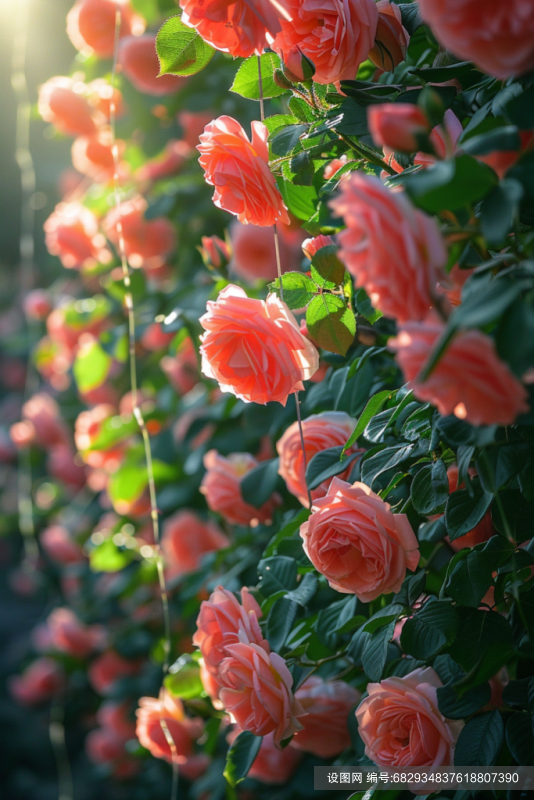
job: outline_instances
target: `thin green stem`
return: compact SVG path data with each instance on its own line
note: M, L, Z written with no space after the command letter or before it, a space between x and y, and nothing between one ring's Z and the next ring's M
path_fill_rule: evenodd
M349 137L336 131L335 132L339 137L343 141L353 150L364 159L385 171L391 175L396 175L395 170L386 162L377 155L375 155L367 148L360 144L355 142Z

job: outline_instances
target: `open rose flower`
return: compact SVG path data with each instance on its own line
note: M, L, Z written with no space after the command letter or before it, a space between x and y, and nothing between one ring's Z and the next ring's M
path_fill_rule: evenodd
M166 574L168 578L174 578L195 570L199 567L203 556L207 553L229 546L229 542L227 538L213 521L204 521L194 512L182 509L166 520L163 525L163 533L161 543L166 565Z
M143 18L135 13L129 0L77 0L67 15L67 33L74 47L86 55L95 54L100 57L109 58L113 55L114 49L116 18L116 11L118 7L121 13L120 38L132 34L139 35L145 30L145 22Z
M286 784L290 779L302 758L302 754L291 746L281 749L275 745L273 734L271 733L263 737L260 749L248 773L248 777L258 780L265 784L274 785ZM227 742L231 745L242 731L237 726L227 736Z
M102 695L107 695L112 692L115 684L120 679L137 674L140 670L141 664L137 662L126 659L121 656L115 650L108 650L93 661L90 666L88 672L89 681L94 690Z
M69 608L56 608L49 616L44 627L38 631L38 641L47 649L51 649L68 654L76 658L84 658L102 647L106 640L106 631L101 625L84 625Z
M44 120L54 125L65 134L76 136L90 136L96 133L97 127L94 117L93 109L83 93L84 86L65 76L57 76L50 79L41 87L39 92L38 107L39 113Z
M240 123L228 116L221 116L206 126L197 148L200 153L199 163L204 170L206 182L215 187L213 201L216 206L236 216L243 223L250 223L261 226L270 226L277 222L290 224L289 217L273 175L270 170L267 140L269 135L267 127L261 122L256 121L252 122L252 139L250 140Z
M431 316L424 322L405 323L400 329L397 337L389 343L396 351L396 359L418 400L434 404L442 415L454 415L475 425L511 425L519 414L528 411L527 390L512 373L508 365L498 357L494 342L489 336L477 330L462 331L454 337L428 378L423 383L418 377L444 330L444 324Z
M330 204L335 213L344 219L347 228L337 236L341 248L339 256L355 279L356 285L366 290L374 306L386 315L400 321L419 320L426 316L432 303L432 294L447 258L447 252L435 219L414 208L402 192L393 192L384 186L378 178L355 172L342 182L340 194Z
M453 764L454 747L464 723L446 720L438 709L437 689L443 685L434 670L430 668L419 668L403 677L390 677L378 683L370 683L367 687L368 695L361 703L356 712L360 735L365 745L365 753L378 767L447 767Z
M136 195L108 213L103 224L104 229L113 243L117 246L119 239L117 224L121 221L126 254L132 267L140 267L147 261L157 258L163 258L173 250L176 244L176 237L174 228L171 222L165 217L158 217L149 220L145 219L145 212L148 206L147 202L141 195Z
M144 697L140 698L137 713L136 735L141 745L150 751L153 756L173 763L173 756L162 726L162 721L166 724L176 750L175 760L180 765L184 765L194 754L194 743L203 734L204 724L200 718L188 718L185 713L182 701L163 688L160 698Z
M259 464L254 457L247 453L237 453L231 454L227 457L222 456L215 450L210 450L204 457L204 465L207 471L203 479L200 491L205 495L207 504L211 510L222 515L227 522L244 526L271 522L275 507L280 504L280 497L275 494L258 509L245 501L241 495L240 484L242 479Z
M352 485L334 477L327 495L315 501L310 518L299 528L306 554L318 571L326 577L331 587L339 592L352 593L363 602L370 602L381 595L399 591L408 569L414 571L418 565L419 553L417 540L406 515L393 513L390 506L364 484L357 482Z
M430 124L422 109L412 103L383 103L369 106L367 113L369 127L374 143L381 147L385 146L395 151L410 153L414 152L418 146L418 138L430 133Z
M292 692L293 679L282 657L275 653L268 654L259 644L237 643L226 647L228 655L221 663L219 670L220 679L223 686L220 692L220 699L224 707L242 729L250 731L259 737L272 733L275 745L279 745L284 740L302 728L299 718L306 714Z
M21 675L12 676L9 681L9 689L13 698L20 704L31 706L47 701L63 687L65 680L61 667L53 658L41 657L28 666Z
M276 446L279 457L279 473L284 480L289 491L296 496L303 505L308 505L307 485L305 476L306 466L316 454L332 447L344 446L355 427L355 421L343 412L325 412L305 418L302 423L306 461L302 449L298 422L293 423L285 432ZM312 499L317 499L326 495L331 481L327 480L311 492ZM347 480L354 465L352 460L343 473L339 477ZM357 445L350 450L348 454L358 452Z
M292 19L281 21L282 31L277 35L273 47L285 61L293 55L297 48L314 64L316 71L313 79L318 83L327 84L347 79L354 79L360 66L367 58L373 46L377 27L378 13L375 3L370 0L288 0L288 9Z
M285 304L274 293L265 301L248 298L240 287L229 285L220 292L217 301L208 302L207 312L199 321L206 332L201 338L202 370L203 374L218 381L222 392L231 392L245 402L266 403L274 400L285 406L289 395L304 388L302 381L308 380L319 368L319 356L315 347L302 334L294 317Z
M319 676L311 675L294 694L307 714L301 720L303 729L295 734L290 746L326 759L335 757L352 744L347 723L349 712L361 697L361 693L347 683L341 680L325 681Z
M77 171L90 177L96 183L109 183L113 179L115 168L111 137L109 131L103 131L91 137L79 137L74 141L71 152L73 165ZM118 178L124 178L128 173L128 168L125 162L119 162ZM120 157L125 148L125 142L117 140L117 149Z
M98 263L108 264L111 259L111 254L106 247L105 237L100 233L96 216L87 208L76 202L58 204L54 211L44 224L46 246L50 254L59 257L64 267L70 269L79 269L85 267L94 267Z

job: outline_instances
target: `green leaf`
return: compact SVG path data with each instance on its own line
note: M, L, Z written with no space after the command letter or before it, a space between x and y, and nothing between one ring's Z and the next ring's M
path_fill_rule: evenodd
M198 664L190 655L182 655L170 668L169 673L164 680L164 684L171 694L182 699L187 700L200 697L204 691L202 682L200 678L200 669Z
M160 64L160 76L167 74L182 76L194 75L206 67L215 53L215 49L205 42L195 29L185 25L179 16L175 16L168 19L159 30L156 40L156 49Z
M360 288L355 295L355 305L358 313L362 316L372 325L376 322L383 316L382 312L377 310L373 307L370 299L364 288Z
M460 733L454 752L454 766L489 766L493 765L502 747L504 739L504 726L499 710L495 710L478 715L469 720Z
M365 673L371 681L380 681L387 658L388 646L394 634L396 618L385 626L381 627L369 636L365 645L362 655L362 665Z
M452 681L437 689L438 708L445 718L450 719L463 719L475 713L490 702L491 695L491 688L488 682L467 691L459 698L454 686L458 679L456 676Z
M401 589L394 597L394 602L406 606L412 607L424 592L426 583L426 574L424 570L422 570L415 574L407 576L403 582Z
M361 480L371 488L376 478L406 460L412 455L415 445L411 444L385 448L371 457L362 457Z
M257 569L259 576L259 588L263 596L267 598L276 592L281 591L287 592L297 587L297 562L292 558L284 556L275 556L260 560Z
M508 120L522 130L527 130L534 127L534 87L532 86L520 94L512 98L505 106L504 113ZM513 84L514 88L517 88L517 84Z
M354 341L356 330L356 322L353 311L348 308L340 297L328 294L323 294L314 298L307 309L306 322L310 336L318 346L336 354L344 356Z
M462 551L463 557L455 556L458 560L447 580L445 588L448 595L463 605L478 608L484 596L493 582L492 574L499 565L510 556L514 548L500 537L495 536L487 542L482 549L474 549L470 551Z
M513 756L520 766L531 766L534 762L534 716L522 713L516 713L509 718L506 729L506 741Z
M267 617L265 633L271 647L274 652L279 652L283 647L294 622L298 611L298 604L287 597L283 597L275 601Z
M349 596L339 601L331 604L319 612L317 620L315 624L315 629L319 639L325 646L334 649L339 636L339 630L349 623L354 617L356 609L356 596Z
M516 151L520 149L521 143L519 132L516 126L502 126L473 136L465 140L460 139L463 152L469 155L484 155L492 153L496 151Z
M257 508L259 508L270 499L274 492L278 481L278 473L279 459L277 458L262 462L244 476L240 483L240 490L243 500Z
M454 607L451 603L431 598L415 615L407 620L403 627L401 635L401 647L405 653L421 660L429 660L444 647L452 642L458 628L458 616Z
M392 396L392 391L385 390L373 396L368 402L358 421L356 426L343 448L342 455L355 444L364 431L371 420L381 409L387 400Z
M270 146L273 154L277 156L286 156L294 150L300 143L300 137L308 130L309 125L300 123L288 125L276 131L274 135L269 138Z
M454 540L464 535L473 529L482 519L492 503L493 495L484 491L479 480L472 480L472 494L466 489L457 490L450 495L445 510L445 520L449 539Z
M244 61L239 68L230 90L248 99L260 101L259 69L257 56L252 56ZM274 79L274 73L276 69L280 68L281 62L277 54L271 52L260 55L263 95L265 99L276 97L286 93L286 90L277 85Z
M315 213L318 198L316 189L312 186L296 186L292 183L278 178L277 183L283 199L290 212L299 219L306 221Z
M467 155L463 155L456 158L438 163L428 168L411 174L405 181L406 190L416 205L430 213L436 213L446 210L458 210L483 198L497 182L497 178L494 172L486 165Z
M338 249L336 245L327 245L316 252L311 261L311 276L317 285L322 289L334 289L343 283L345 272L345 267L339 259L337 255Z
M480 209L481 224L482 232L487 242L491 245L497 245L504 241L519 213L519 207L524 192L522 184L512 178L505 178L491 190L482 203Z
M522 679L510 681L504 688L502 696L503 702L507 705L520 708L522 710L527 710L534 714L534 677L529 677Z
M79 348L73 367L73 371L77 386L79 390L82 394L100 387L108 377L113 361L96 340Z
M462 624L450 653L467 673L483 660L488 661L484 666L489 668L490 674L485 678L482 673L479 682L483 682L497 672L500 667L495 670L491 659L488 655L489 651L496 651L498 656L507 659L512 640L512 634L510 625L502 615L495 611L487 611L477 610L471 612L470 617Z
M449 486L446 467L442 459L432 464L424 467L417 472L412 483L411 492L411 498L415 509L421 514L427 516L435 512L435 510L446 502L449 496Z
M230 786L234 787L246 777L259 752L262 741L262 737L258 737L248 731L242 731L237 737L228 750L225 769L223 774Z
M269 543L263 554L263 558L266 559L276 554L278 546L286 539L290 538L299 530L301 525L309 518L310 513L309 509L304 508L273 537Z
M120 550L111 539L108 539L93 550L90 555L90 567L93 572L108 572L112 573L121 571L133 561L135 554L130 550Z
M361 456L361 453L353 453L343 461L340 461L340 456L342 451L342 447L333 447L318 453L311 459L306 471L306 480L310 490L317 488L322 482L337 475L346 470L348 465L357 458Z
M301 309L307 307L314 297L317 292L317 288L313 280L304 273L296 272L286 272L282 277L282 284L284 301L291 310ZM279 291L280 287L280 279L278 279L270 286Z

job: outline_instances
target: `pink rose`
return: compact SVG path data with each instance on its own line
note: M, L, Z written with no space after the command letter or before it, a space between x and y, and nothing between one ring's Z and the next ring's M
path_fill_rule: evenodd
M149 351L155 351L163 349L166 349L175 336L175 333L167 333L163 331L161 324L156 322L149 325L142 334L141 341L144 348Z
M114 177L115 167L111 136L110 131L102 131L91 137L78 137L74 142L71 149L72 163L77 171L91 178L96 183L110 183ZM127 177L128 169L126 162L120 162L119 167L119 179ZM117 149L120 157L125 148L125 142L117 139Z
M281 749L275 745L273 732L263 737L260 749L248 773L248 777L258 780L266 784L277 785L286 784L290 779L302 758L302 754L291 746ZM235 727L227 736L227 742L231 745L242 731L239 727Z
M173 139L168 142L162 154L156 158L152 159L147 162L137 171L136 176L139 181L147 181L154 182L174 175L179 172L186 160L192 155L193 151L190 145L183 141Z
M379 13L375 41L374 45L369 53L369 59L382 71L392 71L405 60L407 48L409 43L409 34L403 26L401 12L397 5L389 0L378 0L376 6Z
M342 680L324 681L321 677L313 675L306 679L303 685L294 694L307 714L302 719L303 729L295 734L290 746L325 759L333 758L350 746L351 742L347 721L350 710L357 703L361 696L360 692Z
M21 704L31 706L48 700L56 694L63 687L65 679L61 667L54 659L42 656L29 665L21 675L12 676L9 680L9 690L14 699Z
M335 244L334 240L331 236L320 234L319 236L306 239L302 245L302 249L306 257L307 257L311 260L319 250L325 247L330 246Z
M98 263L108 263L111 259L111 254L107 248L105 238L99 231L98 222L94 214L87 208L78 203L61 203L57 205L54 211L44 224L46 246L50 254L59 257L63 266L69 269L79 269L85 267L93 267Z
M103 226L111 241L117 246L118 238L117 226L120 218L122 225L125 249L131 265L136 268L142 266L145 261L156 258L162 258L169 254L176 247L176 236L173 224L166 217L158 217L147 221L144 216L148 205L145 199L138 195L109 212L104 221Z
M230 226L230 235L233 252L233 256L230 265L230 270L241 279L251 283L260 280L274 281L277 276L277 267L275 245L273 231L269 228L252 225L245 225L237 220ZM280 258L282 272L298 269L301 258L299 242L286 234L287 227L281 224L278 227Z
M70 445L54 445L48 453L46 464L48 472L56 479L72 489L79 490L85 486L87 478L86 472L84 466L77 462L77 457Z
M176 749L176 762L180 765L184 765L193 755L194 743L203 734L204 724L200 718L188 718L185 714L183 704L180 699L171 695L167 690L163 689L159 699L148 697L139 698L139 707L136 713L137 719L136 735L141 745L150 751L153 756L173 763L173 757L163 729L161 723L165 722Z
M221 456L216 450L210 450L204 457L203 463L207 470L202 482L200 491L205 495L207 504L211 510L222 515L227 522L244 526L251 525L255 527L260 523L267 523L271 521L275 507L280 504L280 497L275 494L258 509L243 500L240 489L241 480L253 469L258 465L256 459L248 453L235 453L225 457Z
M520 146L518 150L501 151L497 151L484 155L476 155L477 160L484 162L494 170L501 180L504 177L510 168L515 165L520 158L527 152L531 152L534 145L534 134L530 131L519 131L520 141Z
M190 338L186 337L176 351L174 355L167 355L162 358L160 362L160 366L170 383L178 394L184 395L191 391L200 381L200 377L198 369L197 351Z
M418 149L418 138L430 132L430 123L421 108L410 103L385 103L369 106L367 112L369 129L375 144L381 147L385 146L399 152L411 153Z
M275 745L279 745L284 740L303 728L298 718L306 714L298 701L293 695L292 690L293 679L283 658L275 653L268 654L261 646L251 643L237 643L226 647L228 655L221 663L219 670L220 679L223 687L220 692L220 699L224 707L242 729L250 731L258 736L264 736L272 732Z
M365 745L365 753L378 767L447 767L453 764L454 747L464 723L447 721L438 709L437 690L442 684L434 670L430 668L419 668L403 677L390 677L378 683L370 683L367 687L368 695L361 703L356 712L360 735Z
M186 510L180 510L163 522L163 533L161 543L166 565L166 573L169 578L174 578L195 570L199 568L202 558L205 554L228 546L229 542L227 538L213 521L204 521L194 512Z
M24 296L23 303L24 314L30 319L41 321L45 319L52 310L53 306L51 296L46 290L40 289L33 289Z
M90 684L97 693L105 696L112 693L115 683L119 680L125 677L134 675L138 673L141 666L139 662L130 661L122 657L115 650L108 650L93 661L89 667L88 674Z
M106 638L105 629L99 625L84 625L69 608L56 608L49 616L46 623L46 627L43 631L43 639L48 636L48 642L52 649L66 653L76 658L84 658L104 645Z
M326 577L331 587L339 592L355 594L362 602L370 602L381 595L399 591L408 569L414 571L417 567L419 560L418 542L405 514L393 514L390 506L364 484L357 482L352 485L333 477L327 496L315 501L310 518L299 528L306 554L318 571Z
M135 13L128 0L77 0L67 15L67 33L74 47L86 55L90 55L94 53L101 58L110 58L114 51L116 12L117 6L120 6L121 16L120 38L132 34L139 35L144 31L145 25L144 19Z
M281 56L283 60L296 48L300 49L305 56L313 62L316 70L313 80L318 83L327 84L355 78L360 64L366 60L373 45L377 28L378 14L375 4L372 0L288 0L287 4L292 20L281 20L282 31L276 37L273 47Z
M232 256L232 246L226 241L224 241L219 237L215 235L210 237L205 236L201 237L201 246L199 249L204 263L208 268L217 270L224 266L226 267Z
M266 301L248 298L241 288L229 284L220 292L217 301L208 301L207 312L199 320L206 333L201 337L202 371L207 377L218 381L221 391L232 393L245 402L264 404L275 400L285 406L289 395L304 388L302 381L307 380L315 373L319 365L319 356L315 347L302 335L294 317L285 304L275 295L270 295Z
M307 465L316 454L332 447L344 446L355 427L355 422L345 412L325 412L307 417L302 424L305 448ZM303 456L298 423L294 422L285 432L276 446L279 457L279 473L284 480L289 491L296 496L303 505L308 506L307 485L305 475L305 461ZM313 500L323 497L327 494L331 479L325 481L310 493ZM352 460L344 472L339 475L343 479L348 479L354 465ZM356 447L351 448L349 453L364 452Z
M417 153L414 160L414 164L426 167L431 166L438 159L442 159L452 158L458 150L458 141L463 131L462 124L453 112L449 108L445 112L442 124L432 129L429 136L430 142L434 148L436 156L421 152Z
M67 529L60 525L51 525L42 532L39 539L41 545L50 559L62 565L82 563L85 559L80 546L73 538Z
M39 93L38 107L39 113L44 120L52 124L65 134L75 136L90 136L96 133L97 126L93 116L93 111L86 97L78 91L79 83L68 77L62 76L57 76L50 79L40 88Z
M389 342L396 351L396 359L418 400L434 404L442 415L452 414L475 425L511 425L518 415L528 410L527 391L505 363L498 357L493 339L477 330L460 331L454 338L427 379L423 383L417 379L444 329L444 324L431 316L426 321L405 323L400 329L397 338Z
M472 61L481 69L494 77L503 79L524 74L534 68L534 8L529 0L512 0L508 3L489 3L484 0L421 0L420 7L423 18L432 28L435 35L443 46L462 59Z
M250 223L261 226L270 226L277 222L286 224L290 222L286 209L269 166L269 158L267 141L269 133L267 127L263 123L256 121L252 122L252 140L249 139L242 126L234 119L228 116L222 116L209 123L200 137L200 144L196 147L200 153L199 163L204 170L206 183L215 187L213 201L216 206L234 215L243 223Z
M48 394L44 392L39 392L26 401L22 408L22 418L32 424L34 435L34 441L42 447L46 448L69 443L69 435L65 424L61 417L60 409L56 401Z
M103 727L113 731L119 737L127 741L135 737L135 722L130 717L128 711L128 705L124 703L120 703L113 701L106 701L99 708L96 716L98 724Z
M346 155L343 155L339 158L334 159L327 164L324 170L323 176L325 180L330 180L336 173L340 169L347 163L348 159Z
M432 303L432 296L441 270L447 259L447 252L435 219L414 208L402 192L388 190L378 178L355 172L342 182L339 196L329 203L336 214L344 219L347 228L337 236L341 247L339 256L355 279L356 285L365 288L376 308L401 322L408 320L419 320L425 317Z
M120 41L118 59L124 75L139 92L154 96L162 96L178 92L187 82L187 78L166 74L159 77L160 67L156 49L156 36L152 34L148 34L141 36L128 36Z

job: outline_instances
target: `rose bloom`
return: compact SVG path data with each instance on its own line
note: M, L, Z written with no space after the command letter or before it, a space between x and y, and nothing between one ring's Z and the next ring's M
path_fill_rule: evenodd
M163 533L161 543L166 565L166 573L169 578L174 578L195 570L199 568L202 558L205 554L228 546L229 542L227 538L213 521L204 521L194 512L186 510L180 510L163 522Z
M111 116L111 107L113 102L115 106L115 118L121 117L125 111L125 106L122 94L120 90L111 86L109 82L102 78L99 78L87 84L87 88L91 105L101 114L104 121L109 123Z
M201 37L215 48L223 52L229 53L233 56L246 58L254 54L260 55L272 42L274 37L280 30L280 18L289 18L288 9L288 0L237 0L221 2L217 0L180 0L179 5L183 9L182 20L186 25L196 28Z
M45 84L41 86L39 92L38 107L39 113L44 120L52 124L65 134L76 136L90 136L96 134L97 128L93 115L93 111L87 99L82 93L86 88L83 83L75 82L70 78L62 76L58 76L48 80Z
M22 408L22 418L33 425L35 443L45 448L68 443L69 438L66 426L61 417L61 411L56 401L46 392L39 392L26 401Z
M76 446L86 464L96 469L105 469L107 473L112 473L120 466L124 453L125 442L119 442L105 450L93 449L103 429L103 424L117 415L114 406L107 404L99 404L89 410L81 412L76 419L74 435Z
M221 663L219 670L220 679L223 686L220 692L220 699L224 707L242 729L250 731L259 737L272 733L275 745L279 745L284 740L303 728L299 720L305 713L297 699L293 696L292 689L293 679L284 659L276 653L268 653L259 645L240 642L226 647L228 655Z
M330 246L335 244L334 240L331 236L320 234L319 236L307 239L302 243L302 249L306 257L307 257L311 260L319 250L325 247Z
M396 351L396 359L417 398L423 402L430 402L438 408L439 413L446 416L452 414L475 425L511 425L518 415L528 411L527 390L513 374L507 364L498 357L494 342L490 337L477 330L460 331L451 341L428 378L423 383L417 379L444 329L444 324L431 315L426 321L405 323L399 330L398 336L388 344Z
M458 140L463 132L463 128L461 122L451 110L447 109L445 112L442 124L432 129L429 136L429 140L434 148L436 156L429 154L420 152L415 155L414 164L426 167L430 166L438 160L452 158L458 150Z
M375 41L374 45L369 53L369 59L382 71L392 71L405 60L407 48L409 43L409 34L403 26L401 12L397 5L387 0L378 0L376 6L379 13Z
M430 668L419 668L403 677L390 677L378 683L371 683L367 685L368 696L361 703L356 712L360 735L365 745L365 754L379 767L447 767L453 764L454 747L464 722L447 721L438 709L437 690L442 684L434 670Z
M534 68L534 7L529 0L513 0L505 5L496 0L421 0L420 7L423 18L430 26L441 44L461 59L472 61L485 72L494 77L503 79L524 74Z
M103 627L99 625L84 625L69 608L56 608L49 616L46 623L46 629L52 648L77 658L85 658L95 650L101 648L105 641L106 633Z
M269 160L267 140L269 135L267 127L261 122L256 121L252 122L252 140L249 139L242 126L234 119L228 116L222 116L207 125L197 147L200 154L199 163L204 170L206 182L215 187L213 201L216 206L236 216L244 224L250 223L261 226L270 226L277 222L286 224L290 223L288 214L269 167Z
M176 236L173 224L166 217L158 217L147 221L144 216L148 205L146 200L139 195L120 204L119 208L112 209L107 215L102 225L113 244L118 244L118 236L117 227L119 218L122 224L123 235L126 254L132 267L141 267L146 260L167 255L176 247Z
M29 665L21 675L12 676L9 680L9 689L12 696L18 703L30 706L45 702L55 695L64 685L64 676L61 667L54 659L42 656Z
M51 476L73 490L80 490L85 486L87 477L83 465L77 462L77 457L70 445L55 445L49 451L47 455L46 467Z
M96 183L109 183L113 178L115 167L111 138L111 134L105 130L91 137L79 137L74 141L71 152L73 165L77 171L92 178ZM124 162L119 165L119 177L125 177L127 166ZM124 151L125 145L124 141L118 140L117 145L119 154Z
M412 153L418 148L418 137L430 133L430 123L421 108L410 103L385 103L369 106L367 112L369 128L372 137L375 144L381 147L385 146L399 152Z
M225 239L224 241L219 237L215 235L209 237L205 236L201 237L201 245L198 249L202 257L204 263L207 268L218 270L223 266L226 267L232 256L232 247Z
M29 319L41 321L45 319L51 311L53 307L50 295L46 290L40 289L34 289L27 293L24 298L23 303L24 312Z
M183 130L183 140L192 148L196 148L199 142L199 136L203 133L204 129L213 118L213 113L209 111L193 112L184 109L177 114L177 119L179 124Z
M319 356L315 347L302 334L294 317L285 304L274 293L265 301L248 298L241 287L229 285L220 292L217 301L208 301L206 313L199 320L206 333L201 336L202 373L207 377L217 380L222 392L230 392L245 402L264 404L275 400L285 406L289 395L304 388L302 382L312 377L319 367Z
M155 96L162 96L175 93L185 85L187 78L166 74L159 77L160 68L156 48L156 35L147 34L142 36L130 36L125 38L120 42L118 58L124 75L139 92Z
M355 594L361 602L370 602L381 595L399 591L408 569L414 571L417 567L419 560L418 542L406 515L393 513L390 506L364 484L357 482L352 485L336 477L332 481L326 496L314 502L312 515L300 528L304 551L317 570L326 577L330 586L338 592Z
M292 424L277 443L276 447L279 458L279 473L284 480L289 491L298 498L303 505L308 506L308 495L305 474L306 466L316 454L332 447L344 446L355 427L355 421L343 412L325 412L310 416L302 422L306 460L303 456L298 421ZM328 479L311 492L312 500L326 496L332 479ZM352 461L340 475L340 479L348 479L354 465ZM355 446L348 453L364 452Z
M99 231L97 218L89 209L76 202L58 204L52 214L44 224L46 246L50 254L59 257L63 266L70 269L78 269L86 267L92 267L99 263L108 264L112 257L106 246L105 238Z
M171 695L167 690L163 689L159 699L148 697L140 698L136 714L137 718L136 734L141 745L150 751L153 756L172 763L173 759L170 747L166 739L161 723L164 719L176 749L176 762L182 766L193 754L194 743L203 734L204 724L200 718L188 718L185 714L183 704L180 699Z
M227 522L244 526L271 522L275 507L280 504L279 496L275 494L259 508L254 507L243 499L240 489L241 480L253 469L258 465L257 460L248 453L237 453L231 454L227 457L222 456L215 450L211 450L205 454L203 462L207 471L203 478L200 490L205 496L208 507L213 511L221 514Z
M191 391L199 382L200 378L198 367L197 353L190 337L188 335L180 345L174 355L168 355L163 357L160 362L160 366L166 375L170 383L179 395L184 395Z
M140 669L140 664L126 659L121 656L114 650L108 650L94 660L89 667L88 672L89 681L94 690L101 695L107 695L112 693L115 683L124 677L132 676L138 673Z
M121 13L120 38L131 34L140 35L145 30L145 22L143 18L135 13L128 0L77 0L67 15L67 33L74 47L86 55L90 55L94 53L100 57L110 58L114 51L116 12L118 5Z
M420 320L426 316L432 303L432 296L441 270L447 259L447 251L435 219L413 207L403 192L393 192L384 186L379 178L353 172L340 186L340 195L329 203L335 213L344 219L347 228L337 235L341 248L339 256L353 276L357 286L365 288L374 306L388 316L403 322L407 320Z
M253 778L266 784L275 785L286 784L292 776L302 758L302 754L291 746L281 749L275 745L273 732L263 737L260 749L248 773L248 778ZM226 737L228 744L231 745L242 731L239 727L235 727Z
M79 544L72 537L66 528L60 525L51 525L42 532L39 539L41 545L49 557L54 561L62 565L74 564L83 562L85 558Z
M163 349L166 349L174 337L176 333L165 333L162 328L161 324L156 322L149 325L144 331L141 337L142 346L149 351L155 351Z
M313 80L321 84L335 83L342 80L355 78L359 67L367 58L374 43L378 19L378 13L375 3L370 0L288 0L288 9L292 17L291 21L281 20L282 32L277 35L273 47L281 56L284 61L297 48L313 62L316 70Z
M179 172L184 163L193 151L192 149L186 142L174 139L168 142L162 154L156 158L148 161L137 171L136 178L140 181L147 181L154 182L174 175Z
M230 227L230 236L233 254L230 264L230 271L241 279L251 283L260 280L274 281L278 276L274 236L272 229L250 225L246 225L236 220ZM292 237L286 235L286 226L278 224L279 247L281 267L282 272L298 269L301 258L299 241L294 241Z
M323 176L325 180L330 180L336 173L340 169L347 163L348 159L346 155L343 155L338 158L334 159L327 164L324 170Z
M325 759L333 758L351 745L351 741L347 721L350 710L361 698L362 693L343 681L325 681L318 676L312 674L294 694L307 714L301 720L303 728L294 735L291 746Z

